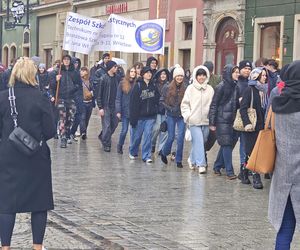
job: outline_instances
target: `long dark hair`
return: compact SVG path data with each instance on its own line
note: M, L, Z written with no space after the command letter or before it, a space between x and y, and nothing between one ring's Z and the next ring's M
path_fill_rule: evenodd
M176 79L173 79L169 86L166 98L166 104L171 105L169 106L174 106L175 104L175 98L177 94L177 84L175 80ZM183 81L180 85L179 94L179 98L178 100L180 104L182 100L185 92L185 87Z

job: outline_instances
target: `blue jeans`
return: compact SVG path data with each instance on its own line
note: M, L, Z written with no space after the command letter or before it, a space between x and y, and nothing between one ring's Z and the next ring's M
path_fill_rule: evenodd
M176 161L177 163L182 162L183 148L184 142L185 128L185 124L183 120L183 118L178 117L174 117L168 116L167 119L168 133L168 137L166 142L162 150L162 154L166 156L170 154L171 152L172 145L175 138L175 137L176 123L177 125L177 144L176 157Z
M205 150L204 145L207 140L209 133L209 126L190 126L190 129L192 137L192 146L190 155L190 159L192 164L198 166L198 167L207 165L206 163Z
M153 125L152 143L152 147L156 147L157 139L158 136L159 140L159 146L157 151L159 152L161 150L167 139L167 132L161 132L160 130L160 126L162 122L166 120L166 116L165 115L157 114L156 120L154 126Z
M123 146L125 141L129 126L129 118L123 117L121 118L122 126L121 131L120 133L118 145Z
M219 171L220 171L221 168L225 166L227 176L231 176L234 175L234 172L232 164L232 153L233 149L232 146L221 146L218 153L216 160L214 164L214 170Z
M294 212L290 196L289 195L287 202L286 208L285 209L283 218L280 230L279 231L276 238L276 243L275 250L288 250L290 249L290 245L292 241L295 229L296 223L295 215Z
M245 138L243 133L240 133L239 138L240 136L240 151L239 149L240 155L240 163L241 165L245 163L246 159L245 144Z
M139 146L143 136L142 151L142 160L145 161L148 159L151 159L151 143L152 131L155 121L155 119L145 119L141 120L138 120L138 123L136 127L132 129L133 140L129 149L131 155L133 156L137 156L138 154Z
M94 105L93 107L93 102L88 102L90 103L83 103L82 111L81 116L80 127L80 131L81 135L85 133L85 134L87 133L87 129L92 112Z

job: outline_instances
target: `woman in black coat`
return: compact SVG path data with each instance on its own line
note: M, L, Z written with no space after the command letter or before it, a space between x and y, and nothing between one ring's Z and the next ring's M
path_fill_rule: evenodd
M31 212L31 221L33 232L33 249L41 250L46 226L47 216L47 211L54 208L53 201L51 171L51 164L50 151L46 141L53 137L56 131L50 102L46 97L42 95L37 85L35 77L36 73L36 69L32 60L22 57L17 62L12 72L10 80L10 86L13 86L16 99L16 109L18 113L17 120L20 127L41 143L39 150L33 156L28 156L20 152L8 139L10 134L14 128L14 124L11 116L10 105L8 98L8 90L4 91L0 93L0 179L1 186L0 191L0 234L2 249L10 249L11 238L15 220L16 213Z
M246 161L245 159L246 164L255 144L260 130L264 129L264 120L265 112L267 108L268 100L268 84L266 84L267 80L267 71L263 68L255 68L250 75L250 79L248 83L249 86L245 89L241 102L240 107L240 111L243 122L246 132L242 132L245 139L245 145ZM251 107L252 92L253 94L253 107L256 111L257 117L257 123L254 129L250 121L247 113L247 109ZM263 187L259 173L253 173L253 187L256 189L262 189ZM244 184L250 184L250 181L248 177L248 171L244 166L241 171L241 182Z
M239 67L231 65L225 65L223 72L223 81L217 85L213 99L210 107L209 118L210 129L216 132L217 140L220 146L221 146L216 160L214 164L214 171L216 175L221 175L220 169L225 165L226 172L228 179L232 180L238 177L234 174L234 170L232 164L232 151L237 141L237 133L233 129L233 124L239 104L238 98L239 94L237 83L239 75Z

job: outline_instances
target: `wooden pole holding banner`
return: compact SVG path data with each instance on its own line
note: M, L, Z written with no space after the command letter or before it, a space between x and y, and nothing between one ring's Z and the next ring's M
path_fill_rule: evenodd
M56 107L58 104L58 95L60 87L60 80L58 81L57 82L55 97L55 100L54 101ZM58 75L61 75L61 71L63 60L61 60L59 70ZM63 58L63 49L61 45L60 56L60 58Z

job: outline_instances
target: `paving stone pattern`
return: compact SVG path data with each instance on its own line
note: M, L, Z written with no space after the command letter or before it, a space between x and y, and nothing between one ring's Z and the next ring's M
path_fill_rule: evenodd
M213 249L274 249L275 232L267 218L268 196L270 181L264 180L264 190L255 190L249 185L243 185L237 180L231 181L226 179L224 175L220 177L213 176L211 169L218 148L216 144L208 155L209 163L209 171L207 175L199 176L197 172L189 171L186 161L190 145L186 142L183 169L177 169L174 163L170 162L168 166L163 166L158 157L152 165L144 164L140 159L133 161L128 159L128 144L125 145L123 157L116 153L116 147L120 125L113 139L112 153L104 153L97 138L100 127L100 119L93 113L87 140L74 143L66 149L60 149L58 140L52 140L49 144L52 150L53 166L53 182L56 208L49 213L47 230L44 243L47 249L128 249L132 250L145 249ZM30 214L19 214L17 218L12 245L14 249L30 249L31 245ZM234 154L234 165L237 173L239 166L239 155L236 147ZM300 243L298 231L294 237L293 249L299 249Z

